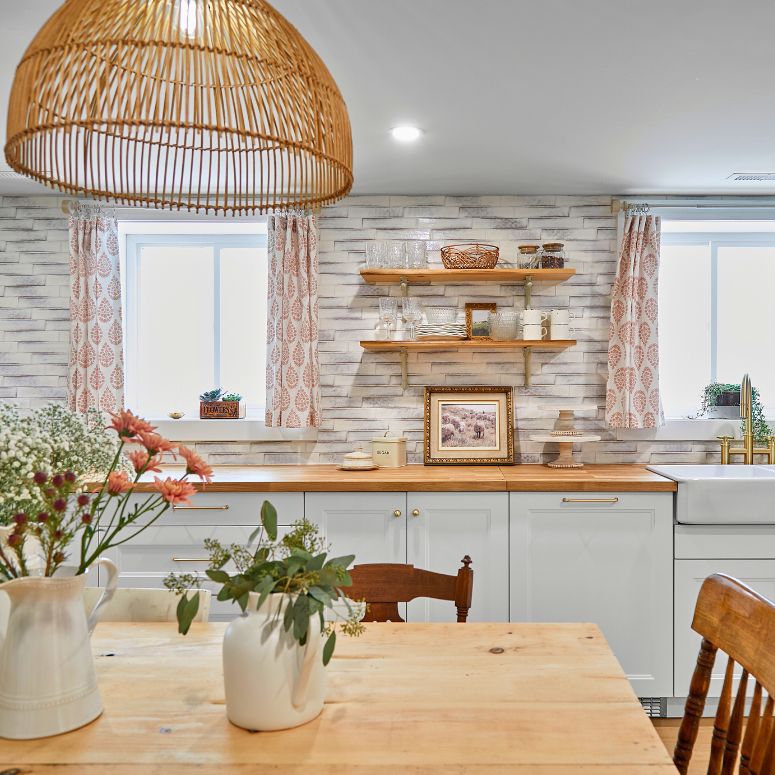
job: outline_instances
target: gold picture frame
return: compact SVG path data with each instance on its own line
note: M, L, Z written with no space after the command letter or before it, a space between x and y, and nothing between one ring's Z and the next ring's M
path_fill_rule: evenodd
M429 386L425 388L424 413L424 465L512 465L514 461L514 423L513 388L501 386Z
M486 333L475 333L476 328L483 325L484 321L477 320L476 312L487 312L488 314L497 310L497 303L465 303L466 335L467 339L482 339L491 340L489 317L486 318Z

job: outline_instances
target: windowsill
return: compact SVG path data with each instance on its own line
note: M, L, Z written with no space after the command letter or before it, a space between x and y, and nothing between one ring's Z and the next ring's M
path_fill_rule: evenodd
M668 419L662 427L655 429L619 429L615 431L617 439L622 440L684 441L717 441L718 436L725 435L741 438L740 419Z
M313 428L298 429L268 428L263 420L248 418L233 420L211 420L189 419L172 420L166 418L150 421L159 428L158 433L173 441L188 442L235 441L308 441L317 439L317 429Z

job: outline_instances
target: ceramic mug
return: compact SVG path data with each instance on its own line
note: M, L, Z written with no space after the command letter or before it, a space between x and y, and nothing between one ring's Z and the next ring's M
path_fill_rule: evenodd
M528 340L539 340L546 336L548 330L546 326L542 326L538 324L528 324L523 326L523 339Z
M525 325L540 325L547 321L548 317L547 313L537 309L526 309L521 312L521 322Z
M550 339L555 340L567 340L572 338L572 331L568 325L559 325L551 324Z

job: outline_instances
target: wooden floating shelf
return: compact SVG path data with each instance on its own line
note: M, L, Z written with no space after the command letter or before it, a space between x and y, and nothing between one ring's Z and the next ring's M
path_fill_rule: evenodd
M525 379L524 384L528 388L531 384L532 349L560 350L576 345L576 340L474 340L444 340L424 341L410 340L406 341L386 340L361 340L360 345L364 350L372 352L384 352L397 351L401 355L402 386L404 390L408 387L408 352L434 352L468 350L520 350L523 354Z
M359 270L364 282L372 284L394 284L426 282L435 283L468 283L479 282L521 284L529 279L534 283L557 283L565 281L577 273L574 268L546 269L505 268L454 270L440 268L436 269L365 269Z
M480 350L491 349L523 349L527 348L544 349L564 349L576 345L576 340L448 340L419 341L413 340L404 341L388 340L363 340L359 343L365 350L372 351L436 351L476 349Z

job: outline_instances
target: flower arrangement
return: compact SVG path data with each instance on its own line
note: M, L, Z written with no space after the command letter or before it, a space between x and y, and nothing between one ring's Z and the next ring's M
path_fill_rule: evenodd
M732 394L730 405L740 406L739 396L742 385L731 383L714 383L709 384L704 388L699 416L706 415L712 407L720 405L725 394ZM757 441L766 441L772 432L766 420L758 389L753 386L751 411L752 415L752 430L754 437ZM741 431L744 431L744 423L741 423Z
M181 445L177 447L155 432L155 427L126 410L113 415L110 429L82 423L67 410L47 411L29 421L4 408L3 417L19 419L11 432L5 426L0 433L0 484L6 486L3 513L10 507L15 509L9 521L12 528L0 550L0 580L32 575L52 576L67 562L76 545L77 557L73 563L77 574L84 573L105 551L128 541L151 526L172 505L187 503L196 490L186 477L193 474L206 482L211 480L212 469L193 451ZM163 452L184 458L186 469L181 479L155 477L151 494L144 500L130 506L129 499L142 475L161 471L160 465ZM102 484L89 486L100 467ZM105 466L105 450L110 450L112 457ZM27 440L20 436L20 429L30 431ZM125 455L125 445L132 445L134 450Z
M343 600L348 615L340 618L342 632L355 637L363 632L364 626L360 621L360 611L351 605L340 588L353 585L348 569L354 560L354 555L328 559L328 548L321 538L317 527L305 520L295 522L290 532L277 540L277 512L270 502L264 501L261 511L261 526L251 535L248 546L236 544L225 546L213 538L205 541L210 563L206 576L221 586L217 599L235 601L244 612L247 608L251 591L259 594L257 608L261 608L272 593L284 595L284 607L277 618L286 632L290 632L300 645L305 644L309 629L310 617L317 615L327 639L323 649L323 665L330 661L336 642L336 629L333 623L325 626L324 609L334 610L334 601ZM179 631L186 635L198 611L199 595L187 596L190 590L200 588L203 580L199 574L172 574L165 579L165 587L182 595L177 608ZM230 562L237 572L230 573L224 569ZM256 546L250 546L258 538Z

